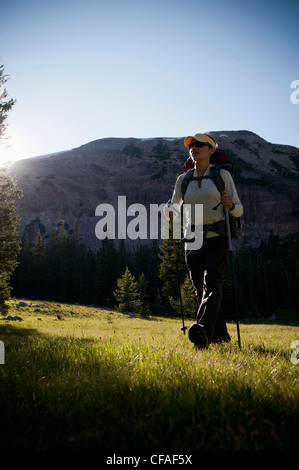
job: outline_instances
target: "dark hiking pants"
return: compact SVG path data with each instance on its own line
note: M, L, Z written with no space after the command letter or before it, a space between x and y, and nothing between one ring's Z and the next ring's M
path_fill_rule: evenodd
M196 321L204 327L210 342L225 341L229 341L230 339L224 318L219 309L222 297L222 290L223 274L228 262L228 242L226 236L219 236L206 239L206 244L194 254L186 254L186 262L195 291L199 306L196 317Z

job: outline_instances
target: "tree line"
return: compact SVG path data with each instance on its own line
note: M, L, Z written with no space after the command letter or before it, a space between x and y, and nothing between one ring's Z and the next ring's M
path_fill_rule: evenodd
M22 240L21 250L18 257L18 265L11 279L12 293L17 297L101 306L111 308L118 307L121 311L149 315L180 315L180 309L177 279L171 240L153 241L149 244L141 244L129 249L123 240L117 241L110 239L103 240L100 248L95 252L89 249L82 243L78 222L71 231L67 230L63 222L53 228L50 239L46 244L40 232L34 240L27 237ZM298 308L298 275L299 265L296 256L298 252L299 234L292 234L282 240L278 235L271 234L258 248L250 247L246 240L234 256L234 264L237 282L239 313L241 317L266 317L286 307ZM184 246L178 242L178 262L179 280L184 311L185 315L195 317L197 305L192 284L189 278L184 258ZM222 307L224 315L228 318L232 318L233 293L230 272L227 267L224 277Z

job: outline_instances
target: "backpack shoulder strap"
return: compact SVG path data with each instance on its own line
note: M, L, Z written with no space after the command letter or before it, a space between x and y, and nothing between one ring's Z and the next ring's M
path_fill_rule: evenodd
M194 172L194 168L193 168L189 170L188 170L185 175L182 181L181 188L181 192L183 201L184 201L184 197L189 183L193 177Z
M216 166L212 166L210 169L209 175L207 177L212 179L218 190L221 194L225 191L225 185L222 177L220 173L220 169ZM202 177L196 178L193 177L194 172L194 168L188 170L185 175L182 181L181 188L182 199L184 200L184 198L189 182L194 179L202 179Z
M216 166L212 166L210 169L210 178L212 179L216 186L218 190L221 194L225 191L225 185L222 177L220 173L220 169Z

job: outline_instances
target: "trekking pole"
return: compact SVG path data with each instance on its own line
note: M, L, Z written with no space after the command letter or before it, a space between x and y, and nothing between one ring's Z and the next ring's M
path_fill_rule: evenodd
M180 284L179 280L178 263L177 253L175 241L173 234L173 213L171 210L169 213L170 222L171 232L173 247L174 257L176 269L176 275L177 279L178 291L179 296L181 313L182 321L182 325L181 329L185 336L185 331L187 328L184 324L184 318L182 301L181 294Z
M227 229L228 242L229 246L230 269L231 271L232 281L234 296L234 300L235 312L237 328L238 340L239 348L241 349L240 329L239 328L238 310L237 297L236 286L235 273L233 263L232 243L230 226L228 209L224 208L225 213L225 217ZM225 190L222 194L223 195L228 193Z

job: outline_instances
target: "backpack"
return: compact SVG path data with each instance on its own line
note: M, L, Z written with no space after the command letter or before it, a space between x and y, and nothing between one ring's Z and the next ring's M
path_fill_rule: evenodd
M199 181L205 178L209 178L212 179L218 190L221 194L225 189L225 185L220 173L220 169L224 169L230 172L233 178L234 175L233 166L232 161L222 149L216 149L215 153L211 156L210 163L215 166L210 167L210 172L208 175L200 177L194 177L194 164L191 157L188 158L184 165L184 170L185 176L182 181L181 189L183 202L189 182L193 180ZM236 218L230 215L229 219L232 238L237 238L239 235L239 230L241 227L240 217ZM226 233L226 229L221 222L217 222L208 228L212 229L216 232L222 234ZM221 203L221 202L212 209L216 210Z

